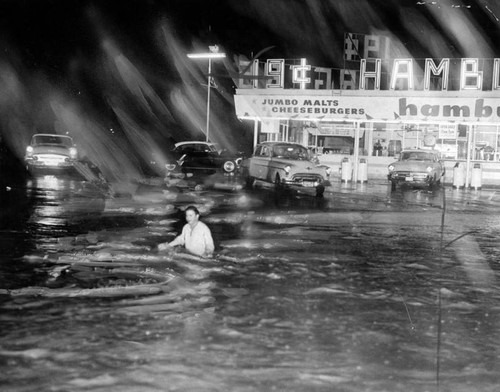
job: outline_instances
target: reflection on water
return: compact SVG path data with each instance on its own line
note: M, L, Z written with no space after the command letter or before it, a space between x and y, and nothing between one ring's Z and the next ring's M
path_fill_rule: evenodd
M101 190L94 185L88 182L79 180L69 177L62 177L53 175L37 176L29 181L28 180L26 190L28 197L35 200L33 211L29 221L31 223L39 226L40 230L50 229L54 226L63 226L85 217L94 216L103 212L105 204L105 200Z
M493 239L500 235L500 227L491 225L439 253L440 211L424 202L407 205L389 203L398 196L354 194L344 200L341 192L319 206L315 200L289 198L280 208L258 193L234 194L211 192L186 192L175 195L166 192L153 195L141 194L130 200L107 200L101 219L111 216L121 225L101 228L82 226L80 232L59 237L57 247L38 247L15 262L33 267L38 281L10 287L11 291L0 290L0 375L5 391L22 391L28 385L49 391L224 391L330 391L334 390L409 391L436 390L438 292L441 296L440 379L443 390L495 391L500 380L498 374L499 345L498 330L500 303L497 260L500 252ZM182 227L182 208L192 203L199 207L214 236L218 258L204 261L181 253L157 253L155 245L172 238ZM477 256L490 268L488 282L479 286L470 279L470 268L461 257L464 252ZM485 220L451 213L447 243L456 238L458 229L479 228ZM43 210L35 216L60 218L70 214L68 204L61 210ZM57 187L47 184L41 191L52 197ZM54 199L59 201L70 184L65 184ZM120 218L124 216L136 216L133 226ZM146 293L135 289L147 285L156 289ZM37 245L48 238L33 238Z

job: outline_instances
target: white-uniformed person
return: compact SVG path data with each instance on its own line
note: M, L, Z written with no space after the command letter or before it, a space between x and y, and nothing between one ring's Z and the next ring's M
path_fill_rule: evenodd
M158 245L158 250L162 251L178 245L184 245L187 251L195 255L206 258L212 257L214 250L214 244L211 232L207 225L199 220L200 214L197 208L193 206L188 206L185 211L185 213L187 224L184 226L180 235L170 242L164 243Z

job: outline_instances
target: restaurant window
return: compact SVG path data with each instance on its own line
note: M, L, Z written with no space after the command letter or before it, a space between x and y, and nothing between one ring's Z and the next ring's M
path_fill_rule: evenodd
M480 160L499 161L499 156L498 127L491 125L477 125L473 133L472 150L472 160Z
M373 139L373 143L371 154L375 156L397 156L405 146L405 137L406 129L400 123L374 123L372 141Z

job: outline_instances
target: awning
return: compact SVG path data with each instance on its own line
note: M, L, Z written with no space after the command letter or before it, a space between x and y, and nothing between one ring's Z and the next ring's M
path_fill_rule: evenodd
M260 120L265 119L276 119L310 121L343 121L406 122L458 123L479 123L500 124L500 98L496 92L458 92L434 91L430 92L412 91L322 90L290 90L253 89L249 90L238 90L234 97L236 114L239 118Z

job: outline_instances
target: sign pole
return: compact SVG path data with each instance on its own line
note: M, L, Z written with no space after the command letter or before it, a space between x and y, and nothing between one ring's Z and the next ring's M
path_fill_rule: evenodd
M206 125L206 141L209 142L209 132L210 112L210 103L211 83L211 58L209 58L208 61L208 71L207 98L207 104Z
M474 132L474 128L473 124L468 126L467 148L466 167L465 188L469 187L469 182L470 178L469 173L471 161L472 139L472 133Z
M254 119L254 132L253 149L255 149L255 148L258 143L258 131L259 121L258 119Z
M354 169L353 178L353 182L357 184L358 176L359 154L359 144L360 122L355 122L354 125L355 125L354 136L354 160L353 171Z

